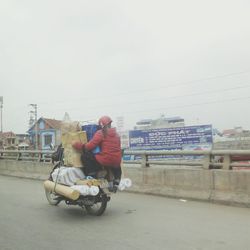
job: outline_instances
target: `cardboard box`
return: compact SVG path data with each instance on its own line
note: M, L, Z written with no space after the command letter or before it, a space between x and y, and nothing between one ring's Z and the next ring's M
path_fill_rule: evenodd
M76 141L82 142L83 143L87 143L87 137L86 132L82 131L78 131L80 132L69 132L62 134L62 145L64 149L64 164L65 166L82 167L81 158L80 160L81 153L77 151L72 147L72 143Z

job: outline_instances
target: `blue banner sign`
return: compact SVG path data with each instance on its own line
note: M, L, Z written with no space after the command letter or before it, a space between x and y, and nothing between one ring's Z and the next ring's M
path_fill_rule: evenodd
M191 150L207 149L211 148L213 142L212 125L201 125L199 126L192 126L172 128L166 128L146 130L137 130L129 131L129 145L131 149L157 150L178 150L176 149Z

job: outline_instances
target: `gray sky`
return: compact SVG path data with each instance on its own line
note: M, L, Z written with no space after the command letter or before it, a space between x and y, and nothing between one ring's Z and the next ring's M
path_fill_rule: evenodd
M250 2L241 0L188 0L163 1L157 0L128 0L124 1L112 0L87 1L83 0L68 1L64 0L22 1L0 0L0 96L4 97L3 125L5 130L20 133L28 131L29 103L38 103L38 117L62 119L66 110L73 120L97 119L101 114L109 114L114 120L119 116L124 116L126 128L131 128L137 120L145 118L156 118L163 114L167 116L183 116L187 125L202 124L211 124L215 127L221 129L240 125L250 130L250 118L249 114L250 94Z

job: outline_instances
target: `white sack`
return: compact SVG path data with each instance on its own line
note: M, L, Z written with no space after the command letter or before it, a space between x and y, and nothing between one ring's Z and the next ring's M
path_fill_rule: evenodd
M85 177L85 176L80 168L70 167L63 167L62 165L62 167L55 169L53 173L52 174L53 181L58 183L70 186L74 185L77 180L86 178Z

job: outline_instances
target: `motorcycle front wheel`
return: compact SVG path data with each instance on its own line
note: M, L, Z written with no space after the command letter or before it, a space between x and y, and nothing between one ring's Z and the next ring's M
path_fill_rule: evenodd
M59 196L57 194L51 191L45 190L45 194L48 201L50 205L54 205L55 206L59 204L61 200L59 198L58 200Z

